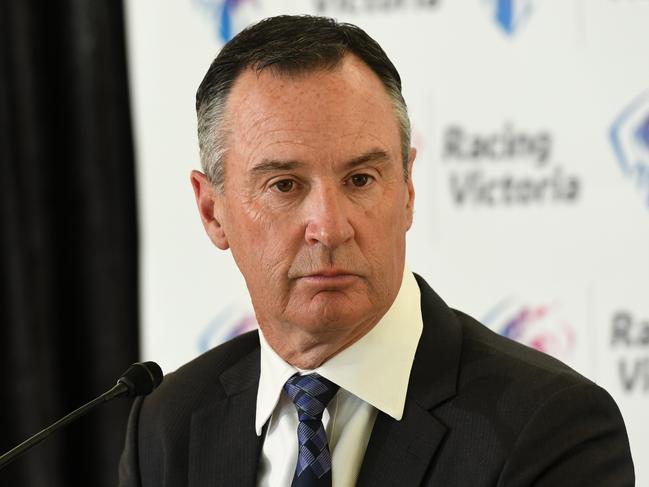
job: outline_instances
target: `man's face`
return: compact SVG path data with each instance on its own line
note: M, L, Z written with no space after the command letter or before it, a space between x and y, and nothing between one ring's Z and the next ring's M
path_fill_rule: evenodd
M224 192L219 193L208 190L193 176L198 199L201 191L214 201L213 207L203 204L202 215L209 235L217 246L230 249L246 281L260 326L274 348L301 346L309 342L341 341L344 348L368 332L391 305L400 287L405 257L405 234L412 222L414 191L410 178L404 180L400 134L391 101L377 76L355 56L347 55L338 67L295 76L277 75L268 70L258 73L248 69L237 79L229 96L226 112L228 131Z

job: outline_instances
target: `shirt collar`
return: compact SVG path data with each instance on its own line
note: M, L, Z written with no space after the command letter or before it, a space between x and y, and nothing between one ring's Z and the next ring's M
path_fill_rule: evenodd
M410 373L423 327L420 303L420 290L412 273L405 269L399 293L390 308L377 324L365 335L351 346L332 357L314 371L335 383L381 411L397 420L402 419ZM257 399L255 427L257 435L261 435L263 426L269 419L280 397L283 386L288 378L300 371L283 360L267 342L260 329L259 333L261 350L260 367L260 378Z

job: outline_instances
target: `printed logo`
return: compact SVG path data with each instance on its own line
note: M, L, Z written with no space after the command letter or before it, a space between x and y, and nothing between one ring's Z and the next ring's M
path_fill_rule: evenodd
M257 325L256 319L252 313L248 312L242 312L240 308L230 305L217 314L208 324L202 333L198 337L197 345L199 353L203 353L210 349L246 332L256 329Z
M426 9L437 6L440 0L313 0L316 12L320 14L345 13L353 14L360 13L387 12L392 12L396 10L417 9Z
M532 0L488 0L491 5L494 19L496 23L506 35L513 36L518 30L529 18L533 10L533 4Z
M244 4L251 3L251 0L193 0L195 5L206 12L208 16L214 24L217 34L218 41L221 43L226 43L232 39L248 22L241 22L237 15L239 11Z
M563 166L554 160L554 137L549 130L527 130L516 127L511 122L505 122L501 128L488 131L477 131L468 129L459 124L451 124L446 127L442 139L442 159L448 174L449 189L452 203L459 207L470 205L491 207L500 206L534 206L550 204L573 204L580 198L581 180L577 175L569 173Z
M576 335L574 327L561 315L559 305L533 305L522 304L516 299L508 298L496 305L483 319L483 323L502 335L525 345L563 360L567 359L573 354L576 344Z
M637 189L645 195L647 207L649 204L649 91L635 98L621 113L612 124L609 135L613 149L620 167L624 175L634 183Z
M649 319L639 316L628 309L618 309L611 317L611 332L610 347L618 352L618 376L622 390L628 393L635 391L641 391L649 394Z

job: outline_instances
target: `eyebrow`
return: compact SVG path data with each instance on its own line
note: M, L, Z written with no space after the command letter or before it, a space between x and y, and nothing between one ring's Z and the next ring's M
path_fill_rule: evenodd
M352 169L356 167L360 166L369 162L378 162L382 163L390 161L388 155L385 151L378 149L374 149L360 156L351 159L344 164L345 169Z
M264 160L259 163L254 165L251 170L252 173L266 173L280 171L290 171L300 167L304 166L304 163L294 160ZM369 162L387 162L389 159L388 155L385 151L378 149L374 149L364 154L346 161L343 165L343 167L348 170L360 166Z
M259 163L254 165L251 170L251 172L256 173L265 173L279 171L289 171L297 168L303 165L301 162L292 160L264 160Z

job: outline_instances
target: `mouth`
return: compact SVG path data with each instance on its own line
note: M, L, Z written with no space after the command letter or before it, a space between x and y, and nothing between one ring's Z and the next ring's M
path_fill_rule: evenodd
M333 286L337 287L350 284L361 276L350 271L339 269L324 269L308 273L300 278L302 281L311 284Z

